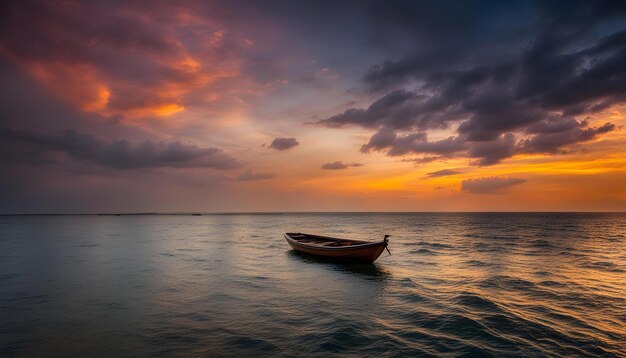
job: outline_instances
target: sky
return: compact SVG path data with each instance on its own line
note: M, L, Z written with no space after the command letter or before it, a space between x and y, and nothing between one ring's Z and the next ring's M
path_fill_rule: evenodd
M0 213L218 212L283 211L626 211L626 2L622 1L76 1L23 1L2 1L0 13Z

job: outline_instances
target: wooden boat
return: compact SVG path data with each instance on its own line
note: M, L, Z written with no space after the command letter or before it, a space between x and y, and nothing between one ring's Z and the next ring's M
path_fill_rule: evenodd
M286 233L285 238L292 248L299 252L322 257L338 261L369 263L374 262L381 254L387 248L389 235L385 235L383 240L379 242L369 242L365 241L341 239L337 238L314 235L299 233Z

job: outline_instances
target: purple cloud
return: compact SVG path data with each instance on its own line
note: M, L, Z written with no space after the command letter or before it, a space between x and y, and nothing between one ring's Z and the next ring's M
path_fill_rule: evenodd
M276 150L283 151L290 149L299 145L299 142L295 139L297 138L290 137L292 138L276 138L274 139L269 147Z
M250 169L245 171L238 175L237 179L241 181L253 181L271 179L275 177L275 174L271 173L264 173L254 172Z
M365 108L351 108L318 121L319 125L334 128L353 126L377 130L360 150L365 153L372 150L385 152L389 156L412 154L429 154L447 157L468 157L473 165L488 166L522 153L559 153L576 144L590 141L617 128L610 122L596 127L571 116L592 115L603 109L626 103L626 73L623 65L626 52L626 29L612 28L594 33L613 17L626 16L626 8L607 2L599 2L591 4L581 4L570 9L578 21L562 22L562 15L548 12L545 23L528 40L530 47L518 48L510 47L512 51L495 56L483 56L491 61L468 60L462 56L453 56L455 50L410 52L403 57L372 66L363 79L365 85L370 91L368 95L379 93L378 98ZM427 131L456 127L454 136L436 141L428 141Z
M527 179L508 177L510 178L494 177L485 177L465 180L461 182L461 189L463 192L475 194L499 194L503 193L504 189L527 182Z
M458 170L452 169L445 169L437 171L428 173L427 176L430 177L437 177L454 175L461 174L462 172Z
M321 169L328 170L337 170L346 169L352 167L360 167L364 164L355 162L351 163L344 163L340 161L334 161L336 162L331 162L323 164L321 168Z
M85 162L116 169L158 168L162 167L232 169L240 166L239 161L218 148L204 148L178 141L170 142L163 142L145 141L141 143L133 143L123 139L118 139L107 141L88 134L79 133L73 130L68 130L55 134L43 134L32 132L0 129L0 137L4 141L13 145L3 146L0 157L15 162L44 162L55 153L60 153L77 162Z

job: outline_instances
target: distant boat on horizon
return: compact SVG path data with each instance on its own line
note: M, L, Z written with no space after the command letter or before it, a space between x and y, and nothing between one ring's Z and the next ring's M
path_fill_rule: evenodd
M372 263L380 256L385 249L390 253L387 247L389 235L385 235L383 240L379 242L370 242L366 241L342 239L338 238L315 235L300 233L285 233L285 238L291 247L296 251L303 253L322 257L336 261L362 263Z

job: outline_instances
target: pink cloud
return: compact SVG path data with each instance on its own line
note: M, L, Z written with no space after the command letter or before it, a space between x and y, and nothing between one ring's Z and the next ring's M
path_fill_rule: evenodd
M61 6L55 3L39 3L19 2L10 7L0 38L0 51L16 63L58 98L84 111L136 120L142 118L167 117L181 112L188 108L188 102L215 103L219 97L233 95L231 86L225 91L223 80L240 76L243 63L242 52L252 46L251 41L235 31L231 32L206 14L208 9L202 4L187 8L173 4L129 3L114 7L96 3L71 3ZM255 88L254 84L240 77L236 85L247 84L241 88Z

